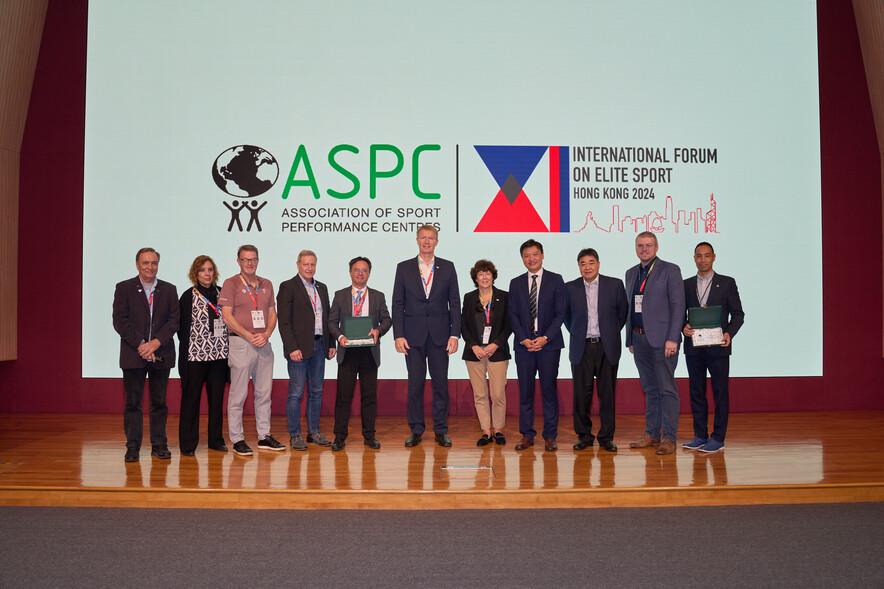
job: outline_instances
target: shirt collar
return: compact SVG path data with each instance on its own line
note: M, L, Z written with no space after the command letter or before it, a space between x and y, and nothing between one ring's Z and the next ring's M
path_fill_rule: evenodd
M309 288L314 288L315 286L315 277L313 278L313 282L308 282L302 275L298 274L298 276L304 285Z
M536 274L537 275L539 280L543 280L542 279L543 272L544 270L542 266L536 273L533 273L529 271L528 274L529 278L534 275Z
M139 277L139 281L145 291L149 293L150 292L155 289L155 288L157 284L156 278L153 282L149 283L142 283Z
M594 284L598 284L599 280L599 278L597 274L596 277L589 283L586 282L584 278L584 281L583 279L584 285L587 288Z

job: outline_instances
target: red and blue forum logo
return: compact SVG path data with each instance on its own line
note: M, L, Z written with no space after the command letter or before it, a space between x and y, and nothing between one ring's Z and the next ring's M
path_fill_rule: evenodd
M567 146L486 146L476 145L474 147L500 189L473 232L570 232L569 183L569 159ZM549 189L529 197L523 189L548 151ZM549 198L549 222L544 222L531 200Z

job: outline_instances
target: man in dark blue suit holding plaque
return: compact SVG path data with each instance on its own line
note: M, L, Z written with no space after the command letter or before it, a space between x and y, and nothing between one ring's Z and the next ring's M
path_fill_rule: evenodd
M541 390L544 425L542 434L547 452L557 450L558 403L557 388L558 369L561 351L564 346L561 328L565 317L566 299L563 279L559 274L543 269L543 245L532 239L521 244L520 251L523 263L528 271L512 280L509 289L509 313L514 336L514 348L520 394L519 427L523 437L514 449L521 451L533 446L535 437L534 418L535 376L539 377Z
M577 257L581 277L566 284L567 304L565 324L570 334L569 358L572 366L574 404L574 428L579 440L573 445L573 450L582 450L592 446L595 438L592 433L591 408L594 380L599 400L599 416L601 424L597 435L599 446L609 452L617 452L617 447L613 441L615 426L615 393L618 367L622 346L620 333L626 322L628 311L628 303L624 286L621 280L599 274L599 258L596 250L589 248L580 251Z
M720 320L716 323L721 330L720 343L713 341L709 346L698 346L694 337L700 326L691 326L688 319L683 330L685 337L684 351L689 375L691 405L695 438L682 446L686 449L710 453L717 452L724 448L729 408L728 384L729 376L729 360L732 350L732 340L744 322L744 313L735 279L713 272L713 264L716 258L712 244L702 241L695 247L694 258L698 274L683 281L689 318L692 309L721 307ZM712 437L708 433L708 405L706 393L706 380L707 370L710 377L715 407Z
M448 357L457 351L461 324L461 310L457 276L452 262L436 257L434 253L438 240L438 229L432 225L423 225L417 231L418 256L404 261L397 266L392 297L392 314L395 349L405 355L408 375L407 415L411 434L405 442L406 448L419 445L425 428L423 394L428 367L431 379L433 394L432 411L434 423L435 440L441 447L451 447L451 441L447 434L447 418L449 411L448 372Z

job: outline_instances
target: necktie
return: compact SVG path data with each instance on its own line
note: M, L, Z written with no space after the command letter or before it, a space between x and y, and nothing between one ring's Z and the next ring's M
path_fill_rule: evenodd
M357 299L361 301L362 303L362 292L361 290L357 290ZM361 317L362 313L362 304L360 304L359 310L359 314Z
M529 293L529 304L531 320L531 327L532 331L536 331L537 309L537 298L538 292L537 281L538 275L532 275L532 282Z

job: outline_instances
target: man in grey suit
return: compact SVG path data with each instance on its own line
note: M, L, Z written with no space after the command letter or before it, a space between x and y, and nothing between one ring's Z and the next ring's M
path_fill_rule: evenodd
M331 447L333 451L343 450L348 433L348 426L357 377L360 383L362 431L365 445L373 449L380 449L381 445L375 437L375 423L377 412L377 380L380 357L379 339L390 329L392 322L383 293L366 286L372 269L370 259L363 257L355 257L349 263L352 285L335 292L328 321L328 331L337 341L340 346L337 356L338 368L337 391L335 410L334 442ZM375 343L369 347L357 347L347 348L348 340L342 330L342 320L347 317L371 317L373 327L369 333Z
M591 408L594 381L599 399L599 416L601 424L598 431L599 446L609 452L617 452L617 447L613 440L615 425L615 396L617 373L622 346L620 333L626 321L629 306L623 282L616 278L600 275L598 253L592 247L580 251L577 257L580 277L566 284L567 302L565 325L570 333L569 358L572 366L574 409L574 428L579 440L573 446L573 450L582 450L592 446L595 438L592 433Z
M650 232L642 232L635 239L635 251L641 263L626 271L625 284L631 294L628 319L626 325L626 345L633 354L646 400L646 430L640 439L629 444L631 448L657 447L656 453L661 456L675 452L679 414L679 397L674 375L685 312L685 297L680 267L657 258L658 244L656 236Z

